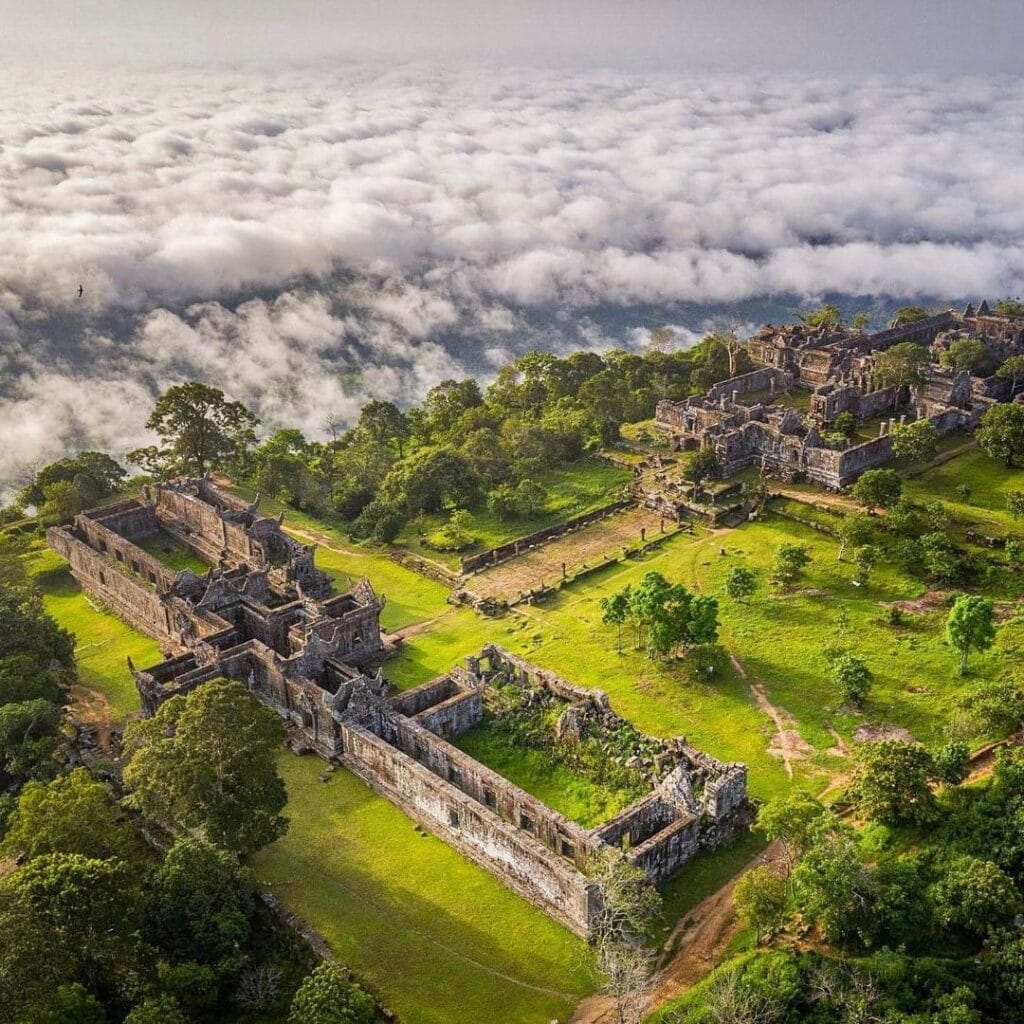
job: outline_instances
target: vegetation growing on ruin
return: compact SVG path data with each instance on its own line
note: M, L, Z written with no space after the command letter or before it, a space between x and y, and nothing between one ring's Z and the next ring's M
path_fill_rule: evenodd
M453 740L457 747L587 829L596 826L649 792L650 743L625 721L615 730L600 728L585 714L546 690L531 690L497 680L492 680L488 697L490 709L483 722Z

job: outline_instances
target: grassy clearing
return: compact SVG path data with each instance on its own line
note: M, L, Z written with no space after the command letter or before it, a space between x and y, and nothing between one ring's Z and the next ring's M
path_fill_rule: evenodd
M203 559L186 544L165 531L161 529L157 534L136 541L139 547L165 565L178 572L188 568L199 575L204 575L211 568Z
M393 630L434 617L446 611L449 591L444 586L398 564L382 551L354 543L335 527L270 499L261 499L260 508L267 515L285 514L284 529L304 543L317 542L316 565L332 576L338 589L343 591L363 576L369 578L377 592L387 597L387 604L380 619L386 629ZM249 500L253 499L254 493L246 487L232 486L226 489Z
M81 684L108 698L117 722L121 722L139 707L138 694L126 663L128 656L140 667L153 664L161 658L158 643L132 629L115 616L101 608L82 591L63 560L39 541L29 553L29 569L42 590L47 611L77 638L76 656Z
M581 964L582 943L538 910L509 892L495 879L432 836L422 834L407 817L346 771L338 770L326 784L318 782L322 761L282 754L280 766L289 790L289 834L255 857L254 870L258 879L321 932L341 959L368 976L405 1024L452 1024L457 1021L500 1021L504 1024L530 1024L568 1018L576 1001L593 986Z
M1024 534L1024 523L1013 520L1008 511L1006 502L1009 491L1024 489L1024 470L1007 468L978 449L973 449L904 482L904 493L919 505L934 500L940 500L956 519L969 522L985 532L1003 536ZM972 490L966 500L957 494L957 487L965 484Z
M599 508L618 498L631 477L627 470L595 458L587 458L561 469L544 472L535 480L548 491L548 498L542 513L534 518L506 520L500 519L484 509L473 510L474 523L471 532L477 540L462 552L442 552L422 544L421 538L435 533L448 521L448 514L442 513L420 516L405 527L396 543L407 550L457 569L462 557L500 545Z
M452 741L457 747L571 820L588 829L608 820L631 803L634 795L609 788L553 760L551 756L543 751L522 746L511 746L506 738L497 733L485 722L460 735Z

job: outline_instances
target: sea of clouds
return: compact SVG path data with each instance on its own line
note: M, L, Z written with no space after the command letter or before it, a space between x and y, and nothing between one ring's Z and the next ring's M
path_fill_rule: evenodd
M0 481L13 482L31 465L86 446L122 452L148 440L143 425L156 393L181 379L206 379L259 411L267 427L294 424L319 437L327 420L351 422L368 396L412 401L446 376L488 376L508 356L527 349L640 344L649 326L674 322L684 342L698 336L710 314L767 297L865 296L888 300L1018 295L1024 288L1024 81L1008 77L837 80L450 68L347 66L147 69L0 68Z

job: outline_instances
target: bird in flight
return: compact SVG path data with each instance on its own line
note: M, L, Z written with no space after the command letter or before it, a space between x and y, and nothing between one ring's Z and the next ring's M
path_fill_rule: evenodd
M78 289L78 296L80 299L83 295L84 289L82 284L79 284Z

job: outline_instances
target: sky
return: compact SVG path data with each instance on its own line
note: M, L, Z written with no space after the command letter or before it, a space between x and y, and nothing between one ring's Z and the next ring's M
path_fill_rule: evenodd
M372 54L396 58L452 56L534 63L630 65L674 69L708 66L734 69L753 66L799 73L929 70L1020 73L1023 67L1018 0L555 0L204 0L1 0L0 57L121 60L302 59Z
M85 447L122 453L151 440L143 426L156 394L181 379L205 379L258 411L267 431L286 424L322 437L328 421L351 423L371 396L411 403L444 378L473 375L486 380L502 362L528 349L643 347L652 327L670 324L684 345L725 320L750 327L830 296L883 320L894 305L1024 293L1024 90L1011 3L719 3L413 3L118 2L0 3L0 482L0 491L41 463Z

